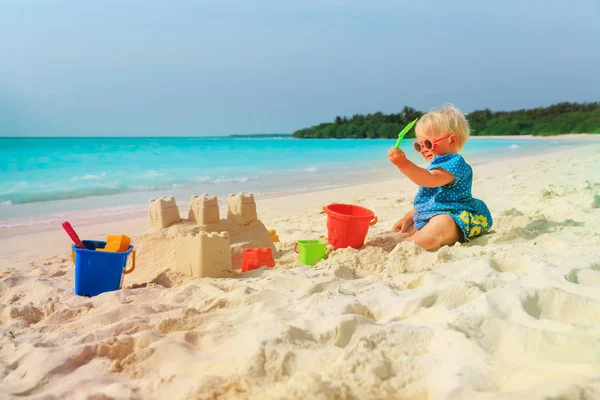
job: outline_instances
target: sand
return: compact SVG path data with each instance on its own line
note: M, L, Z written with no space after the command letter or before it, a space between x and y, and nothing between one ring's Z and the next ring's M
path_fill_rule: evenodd
M66 235L58 229L0 237L0 398L187 399L232 398L277 399L600 399L600 144L591 141L587 146L551 154L480 165L475 168L474 195L486 201L494 216L493 232L474 241L428 253L390 233L391 225L410 208L416 188L406 179L258 201L258 214L268 229L275 229L283 242L277 245L281 255L275 268L252 271L230 279L187 278L158 264L146 263L125 278L124 289L90 298L73 295L73 272ZM338 201L362 205L375 211L381 221L370 230L366 248L333 251L315 267L298 266L292 249L295 239L316 239L327 234L321 206ZM81 236L100 239L108 233L129 233L135 245L148 226L146 216L136 216L81 226Z

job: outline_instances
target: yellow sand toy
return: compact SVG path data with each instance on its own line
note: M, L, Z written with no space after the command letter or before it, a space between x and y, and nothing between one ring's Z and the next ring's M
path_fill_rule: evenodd
M115 252L124 252L128 250L130 245L130 241L131 241L129 237L125 235L107 235L106 246L103 248L97 248L96 251Z

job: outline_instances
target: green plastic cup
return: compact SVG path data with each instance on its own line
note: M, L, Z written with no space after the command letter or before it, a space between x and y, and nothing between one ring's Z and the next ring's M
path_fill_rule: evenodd
M327 242L320 240L299 240L295 246L294 251L299 254L299 263L305 265L314 266L321 260L325 258Z

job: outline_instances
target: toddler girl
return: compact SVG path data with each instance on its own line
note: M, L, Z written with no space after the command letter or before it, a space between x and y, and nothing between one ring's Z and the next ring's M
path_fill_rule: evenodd
M407 241L413 242L427 250L436 250L442 246L467 241L488 231L492 225L492 217L485 203L472 197L471 191L473 174L470 166L459 153L469 136L469 126L467 120L459 110L451 105L438 110L430 112L421 117L417 123L414 147L430 164L425 170L407 159L403 151L393 148L388 151L388 158L403 174L420 187L414 200L414 208L393 225L393 231L409 234Z

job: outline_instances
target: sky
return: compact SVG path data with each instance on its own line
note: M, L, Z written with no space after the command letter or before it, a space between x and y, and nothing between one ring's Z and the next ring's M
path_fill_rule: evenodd
M405 105L425 112L449 101L465 112L486 108L496 111L547 106L561 101L580 102L600 101L600 0L557 1L553 0L451 1L264 0L172 1L142 0L98 1L0 0L0 136L196 136L256 133L288 133L345 115L400 112Z

